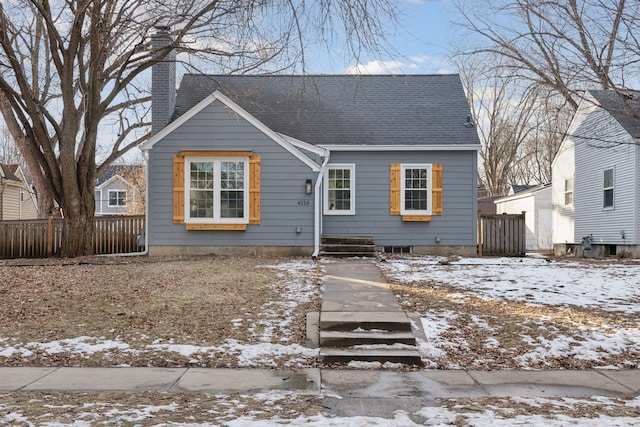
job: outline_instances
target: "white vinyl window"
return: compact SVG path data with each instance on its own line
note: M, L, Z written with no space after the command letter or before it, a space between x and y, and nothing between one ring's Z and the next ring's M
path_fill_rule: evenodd
M574 187L574 182L573 177L569 178L566 178L564 184L564 203L566 206L573 205Z
M432 164L401 164L401 215L431 215L432 209Z
M249 169L248 158L244 157L226 157L222 158L206 157L185 157L185 223L248 223L248 185L249 181L248 176Z
M324 213L330 215L355 215L355 164L334 164L328 166L324 181Z
M614 206L614 168L604 170L603 176L603 207L612 209Z
M108 190L108 207L122 207L126 206L127 202L127 192L124 190Z

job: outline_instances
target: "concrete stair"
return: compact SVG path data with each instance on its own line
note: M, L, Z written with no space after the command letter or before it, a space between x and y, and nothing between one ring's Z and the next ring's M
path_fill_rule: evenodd
M408 364L420 364L421 360L411 328L410 321L403 312L321 312L319 324L320 360L325 363L347 363L353 361L374 361L383 363L388 362Z
M321 238L320 256L337 257L376 257L375 242L374 237L368 236L339 236L323 235Z
M320 361L324 363L348 363L352 361L378 362L382 363L389 362L416 365L421 364L421 359L409 319L374 262L362 259L352 259L329 262L324 265L325 273L321 308L320 312L308 319L308 331L313 325L316 344L320 349ZM346 238L347 245L352 243Z

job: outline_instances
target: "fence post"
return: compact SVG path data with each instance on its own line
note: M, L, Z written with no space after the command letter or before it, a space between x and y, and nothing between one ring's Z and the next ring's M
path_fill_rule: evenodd
M48 215L47 232L47 257L51 257L53 250L53 215Z

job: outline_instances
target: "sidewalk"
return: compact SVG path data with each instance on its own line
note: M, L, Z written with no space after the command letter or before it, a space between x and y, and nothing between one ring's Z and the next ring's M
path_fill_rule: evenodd
M277 390L303 394L345 398L437 398L505 396L536 397L572 397L634 395L640 395L640 370L609 370L509 371L466 371L462 370L401 372L374 370L337 370L310 368L295 372L264 369L145 368L20 368L6 367L0 369L0 392L24 391L29 392L46 391L91 392L119 391L132 392L150 391L184 393L257 393Z

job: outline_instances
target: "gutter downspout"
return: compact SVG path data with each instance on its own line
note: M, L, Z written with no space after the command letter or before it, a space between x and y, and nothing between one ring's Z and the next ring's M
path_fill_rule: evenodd
M315 259L318 257L320 248L320 240L322 225L322 206L321 204L322 198L320 193L322 184L330 157L330 151L325 148L325 153L321 156L323 159L322 165L315 184L314 201L315 210L314 221L314 251L311 258Z

